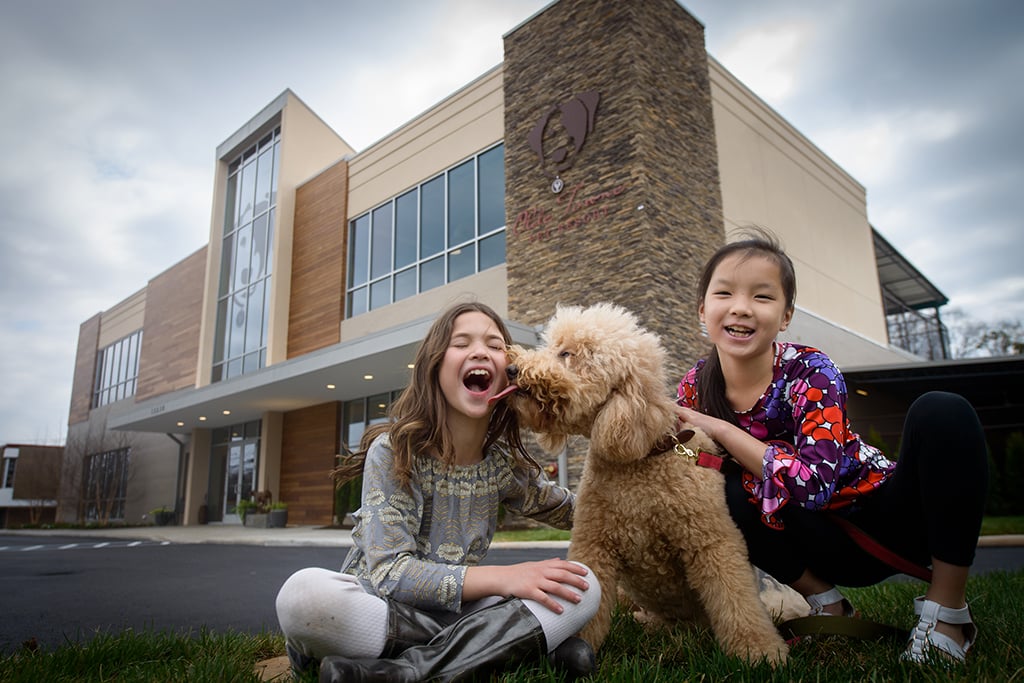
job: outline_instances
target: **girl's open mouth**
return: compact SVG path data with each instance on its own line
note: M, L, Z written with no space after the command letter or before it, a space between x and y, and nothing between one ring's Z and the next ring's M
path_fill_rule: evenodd
M482 368L475 368L466 373L463 379L463 383L466 388L475 393L484 393L490 389L492 381L492 376L489 370Z

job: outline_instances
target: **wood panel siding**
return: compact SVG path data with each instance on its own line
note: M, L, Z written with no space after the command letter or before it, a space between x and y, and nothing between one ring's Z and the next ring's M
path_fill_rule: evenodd
M79 334L69 412L68 425L80 423L88 420L92 404L92 396L94 389L101 314L97 314L81 324Z
M347 220L348 162L340 161L297 188L292 250L292 276L290 293L287 358L293 358L338 343L344 307Z
M332 523L333 511L333 480L328 476L335 463L339 434L339 414L338 403L331 402L286 413L283 420L280 489L279 499L287 503L289 512L289 524L306 525L325 525Z
M180 389L194 387L198 358L201 315L205 277L207 247L203 247L153 279L148 283L136 399L139 401Z

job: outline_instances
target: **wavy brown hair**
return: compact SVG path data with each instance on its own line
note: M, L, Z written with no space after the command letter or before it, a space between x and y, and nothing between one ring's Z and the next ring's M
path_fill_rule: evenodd
M364 467L366 454L373 441L381 434L388 433L394 457L395 473L404 487L408 487L415 456L421 454L436 458L450 468L454 462L453 437L447 425L448 406L439 381L440 366L450 343L455 320L464 313L477 312L487 315L497 326L506 344L512 344L511 336L502 318L487 305L477 302L464 302L452 306L437 317L417 350L411 381L391 407L387 422L369 427L362 436L358 451L348 456L332 473L338 486L361 475ZM491 414L486 438L483 447L484 452L500 440L505 442L521 466L540 469L539 464L530 456L522 442L517 416L505 400L496 405Z
M741 235L742 239L725 244L715 252L705 265L698 283L697 292L697 303L698 311L705 297L715 270L724 259L734 254L740 254L744 260L755 257L764 257L778 266L782 288L788 310L792 311L795 307L796 279L793 263L774 234L760 227L747 227ZM727 399L725 381L716 347L712 345L696 378L696 386L700 411L738 425L736 415Z

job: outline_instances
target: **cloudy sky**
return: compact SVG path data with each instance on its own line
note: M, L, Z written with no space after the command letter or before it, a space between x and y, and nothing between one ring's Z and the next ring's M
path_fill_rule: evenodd
M80 323L143 288L149 279L204 245L208 238L215 147L288 87L351 145L360 151L502 60L502 35L548 4L545 0L301 0L287 3L260 0L0 0L0 410L0 443L63 441ZM979 321L1024 320L1024 56L1024 3L1019 0L690 0L682 4L705 24L708 51L867 188L869 221L970 317Z

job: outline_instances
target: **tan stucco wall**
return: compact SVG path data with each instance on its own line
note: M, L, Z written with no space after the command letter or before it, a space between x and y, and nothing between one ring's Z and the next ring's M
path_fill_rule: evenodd
M709 60L723 205L727 233L732 233L746 225L757 224L777 233L795 264L798 284L797 304L821 317L885 347L887 334L864 188L714 60Z
M143 328L146 299L146 290L142 289L101 314L98 349L103 348L142 328Z

